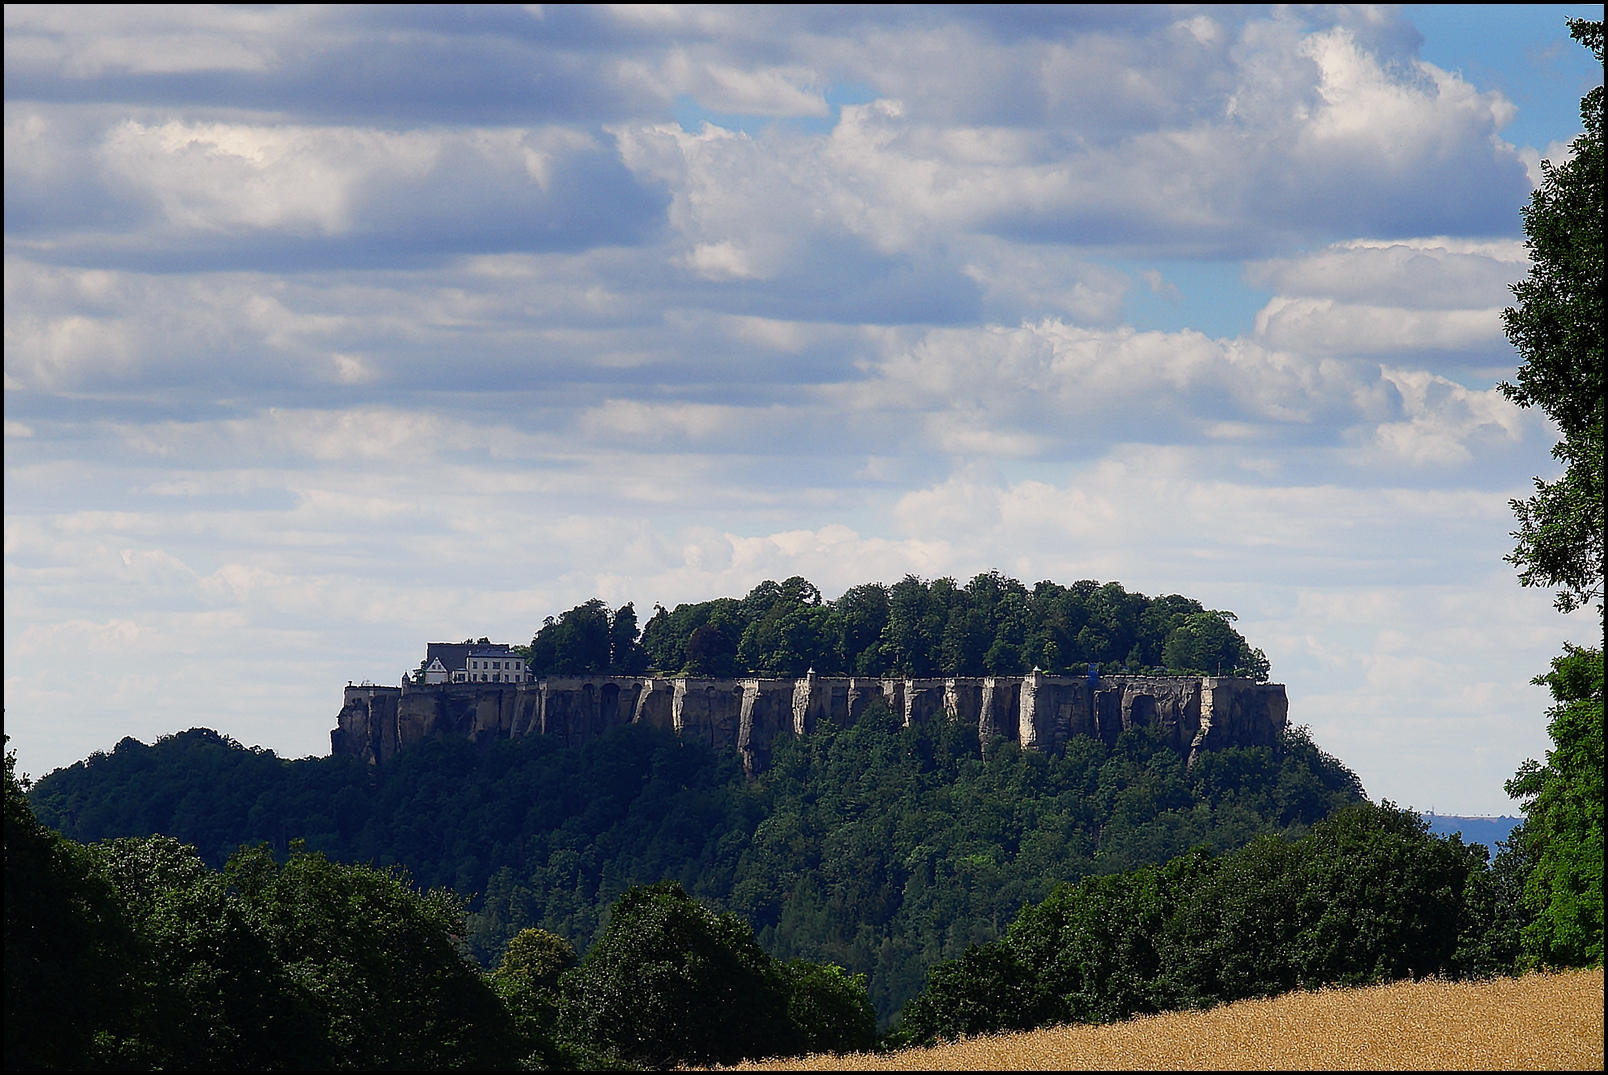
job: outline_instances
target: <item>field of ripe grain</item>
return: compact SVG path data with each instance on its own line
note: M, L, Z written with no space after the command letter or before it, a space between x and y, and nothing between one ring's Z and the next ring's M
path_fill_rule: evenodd
M1104 1026L1076 1026L968 1039L949 1045L885 1055L820 1056L743 1065L758 1070L885 1069L891 1070L1202 1069L1602 1069L1604 1064L1604 975L1601 969L1475 982L1405 982L1361 989L1308 992L1222 1006L1211 1010L1157 1015Z

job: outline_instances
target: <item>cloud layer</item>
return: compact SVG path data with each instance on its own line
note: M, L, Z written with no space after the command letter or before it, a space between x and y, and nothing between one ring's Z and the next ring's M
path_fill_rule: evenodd
M1418 57L1418 32L1385 9L502 8L85 9L9 6L6 13L6 711L24 766L39 772L115 742L203 723L295 754L321 751L345 679L394 680L428 639L487 634L520 642L547 616L594 595L640 607L742 592L763 578L805 573L831 594L857 582L999 569L1027 579L1098 577L1235 609L1321 741L1357 768L1372 792L1445 810L1508 810L1500 780L1544 746L1538 690L1524 685L1570 629L1505 571L1507 500L1549 467L1550 430L1492 388L1514 366L1499 314L1528 265L1517 222L1542 150L1503 141L1514 104ZM1238 332L1213 331L1225 296L1255 312ZM1179 328L1143 324L1144 303L1164 303Z

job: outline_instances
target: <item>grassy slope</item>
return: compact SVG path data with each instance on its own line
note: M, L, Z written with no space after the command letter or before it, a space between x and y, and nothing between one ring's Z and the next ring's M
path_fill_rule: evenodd
M1360 989L1308 992L1225 1005L1212 1010L1164 1014L1100 1026L1075 1026L971 1039L948 1045L884 1055L859 1054L745 1065L753 1069L1021 1070L1222 1069L1553 1069L1602 1070L1604 1059L1604 973L1599 969L1475 982L1403 982Z

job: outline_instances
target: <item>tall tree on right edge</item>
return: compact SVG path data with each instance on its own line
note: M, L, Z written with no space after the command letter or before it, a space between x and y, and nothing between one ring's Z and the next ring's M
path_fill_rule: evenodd
M1602 647L1604 570L1603 187L1603 87L1597 86L1582 99L1583 134L1572 143L1573 159L1557 167L1543 161L1543 181L1522 214L1533 265L1529 278L1513 287L1517 305L1503 312L1506 332L1523 359L1514 384L1501 384L1505 396L1524 407L1540 405L1561 430L1553 454L1566 468L1556 481L1535 480L1535 496L1511 502L1519 524L1515 549L1506 559L1517 567L1522 585L1556 587L1556 607L1567 614L1597 601L1596 645L1587 649L1570 645L1534 683L1549 685L1556 703L1549 711L1552 746L1545 765L1527 760L1506 789L1524 803L1527 820L1514 838L1532 865L1523 900L1533 919L1523 928L1524 962L1531 966L1601 965L1603 957L1604 680ZM1604 22L1570 19L1570 34L1604 62Z
M1583 134L1572 143L1573 158L1560 166L1542 161L1543 181L1522 213L1532 264L1529 278L1511 287L1518 303L1502 313L1506 333L1523 358L1514 383L1498 386L1509 399L1525 407L1540 405L1557 425L1562 435L1552 454L1567 466L1564 475L1551 483L1535 478L1536 494L1529 499L1510 502L1520 524L1515 549L1506 559L1519 568L1523 585L1557 587L1556 607L1566 614L1602 598L1604 560L1603 201L1603 89L1599 85L1582 98ZM1571 35L1603 60L1603 22L1569 20Z

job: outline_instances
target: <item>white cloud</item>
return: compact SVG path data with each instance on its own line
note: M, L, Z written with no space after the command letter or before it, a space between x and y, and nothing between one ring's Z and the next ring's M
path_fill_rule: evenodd
M1003 570L1026 580L1098 577L1235 609L1325 743L1395 798L1432 789L1440 807L1501 808L1500 781L1541 735L1532 676L1565 628L1502 569L1510 497L1551 464L1541 420L1481 388L1513 368L1497 316L1527 266L1514 222L1539 156L1501 142L1507 99L1415 59L1412 29L1391 9L1052 10L1024 24L993 11L756 8L355 9L10 9L6 11L6 707L27 766L201 723L295 753L322 751L346 679L393 679L431 637L525 638L545 616L590 597L672 605L803 573L831 594L866 580ZM771 117L748 133L668 122L685 99L713 113ZM1244 279L1274 293L1268 302L1211 283L1253 256ZM1239 336L1215 306L1265 307ZM78 694L60 688L86 651L96 656Z
M746 253L728 240L717 243L699 244L684 258L686 264L700 275L710 279L733 278L753 278L761 275L752 268Z
M1132 289L1132 281L1127 275L1087 260L1080 252L1056 246L1010 243L992 236L974 236L968 244L963 272L982 287L984 304L993 321L1008 323L1059 313L1083 324L1112 325L1121 321L1124 300Z
M292 38L317 16L308 11L202 7L178 10L167 5L119 5L89 8L54 5L8 5L5 16L6 64L32 71L52 70L69 79L88 80L115 74L168 74L224 71L267 72L278 64L277 38Z
M1372 166L1393 174L1422 161L1422 154L1453 146L1471 130L1499 129L1509 123L1515 107L1499 93L1481 94L1459 76L1422 61L1415 66L1418 76L1430 85L1417 84L1395 77L1342 26L1305 36L1297 51L1315 63L1321 75L1316 90L1322 105L1312 113L1305 135L1308 152L1326 157L1338 151L1365 155Z
M1528 252L1519 240L1473 240L1442 237L1424 239L1343 241L1309 254L1261 261L1247 267L1246 278L1279 291L1256 316L1255 335L1266 346L1308 354L1395 354L1428 350L1486 355L1506 352L1500 312L1512 299L1510 285L1528 274Z
M691 93L704 107L717 112L779 117L798 116L825 116L829 110L817 86L823 81L814 71L796 66L748 69L693 58L684 50L676 49L665 60L665 81L673 93Z
M1561 165L1573 159L1576 137L1564 140L1552 140L1543 152L1527 145L1517 150L1518 155L1525 165L1527 175L1533 188L1539 188L1544 181L1545 172L1541 165L1544 160L1552 165Z
M1406 420L1381 424L1375 431L1375 441L1380 451L1415 464L1461 464L1474 458L1467 444L1472 440L1481 439L1516 442L1522 438L1524 424L1521 409L1494 389L1474 392L1448 380L1423 371L1397 370L1381 367L1382 378L1392 385L1401 398Z
M685 437L701 441L721 432L732 433L735 426L742 430L738 435L741 440L763 417L738 408L704 404L652 404L628 400L608 400L581 416L577 424L582 430L596 434L662 440L668 437Z
M875 368L876 379L840 397L860 407L931 408L945 414L957 409L997 428L1032 432L1061 444L1103 439L1139 428L1156 441L1193 440L1199 423L1249 418L1262 423L1310 423L1320 411L1350 412L1366 382L1349 367L1288 352L1275 351L1249 340L1210 340L1196 331L1169 333L1079 327L1054 319L1012 329L999 326L930 331L911 344L895 344Z
M1433 349L1455 351L1492 344L1502 340L1501 307L1471 310L1423 310L1336 302L1332 299L1291 298L1277 297L1256 315L1256 334L1274 348L1311 354L1363 354Z
M1313 253L1291 258L1269 259L1248 265L1246 277L1259 285L1275 288L1282 296L1317 297L1344 302L1415 309L1482 310L1512 303L1509 285L1525 276L1529 267L1528 253L1521 240L1475 241L1442 237L1380 241L1348 240Z
M733 338L783 352L797 353L803 350L817 334L811 326L803 323L758 317L735 315L724 319L726 330Z
M596 148L586 133L559 128L389 131L351 127L255 126L221 123L197 124L172 121L153 126L130 120L108 131L99 153L106 167L123 182L153 194L169 223L184 229L227 232L242 229L273 229L298 234L341 235L361 226L373 227L376 202L387 213L402 207L389 204L399 189L415 188L441 172L470 173L487 186L529 184L544 193L550 190L555 159ZM459 189L455 196L471 195L473 191Z
M1095 244L1122 233L1123 242L1255 247L1267 230L1301 232L1315 223L1358 231L1398 227L1397 219L1461 221L1497 189L1516 200L1523 182L1519 159L1491 142L1512 107L1500 95L1479 93L1459 77L1421 63L1406 73L1387 66L1342 26L1304 35L1278 20L1245 27L1238 60L1222 55L1213 91L1225 94L1222 115L1181 117L1160 106L1142 109L1125 136L1111 144L1063 134L1053 121L1042 126L937 123L895 96L845 108L830 135L814 138L774 133L755 139L709 126L693 135L672 126L615 128L626 163L641 176L669 184L673 199L669 222L689 243L684 262L707 278L775 278L785 260L803 255L802 236L848 233L885 256L926 250L937 234L996 232ZM1123 55L1127 73L1110 72L1129 106L1150 91L1151 70L1135 55ZM1097 55L1107 67L1117 59L1092 39L1068 50L1073 64ZM1100 304L1084 298L1067 311L1083 317ZM1474 183L1479 197L1458 196ZM968 267L980 280L992 274Z

